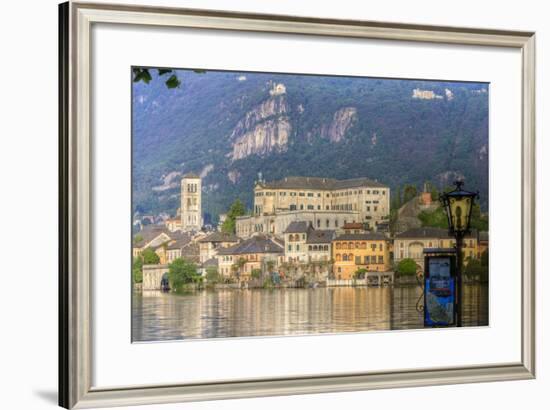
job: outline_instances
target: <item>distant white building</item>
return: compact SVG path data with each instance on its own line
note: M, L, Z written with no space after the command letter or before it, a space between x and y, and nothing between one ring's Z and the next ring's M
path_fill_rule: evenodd
M203 224L202 218L201 197L201 178L197 175L193 173L189 173L184 175L181 181L181 230L184 232L200 230Z

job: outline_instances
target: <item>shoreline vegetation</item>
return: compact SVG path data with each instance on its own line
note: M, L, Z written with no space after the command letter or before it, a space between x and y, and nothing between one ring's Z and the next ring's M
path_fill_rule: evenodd
M275 266L271 263L267 264L266 269L253 269L248 276L244 278L239 274L228 276L221 275L216 267L208 267L201 272L198 265L184 258L177 258L169 264L163 280L162 291L178 293L201 290L257 289L306 288L331 287L380 287L398 285L407 285L423 287L423 276L414 260L407 258L403 259L389 271L369 272L363 268L357 269L351 279L337 279L331 275L322 278L306 269L297 275L289 276L274 270ZM484 252L480 260L473 258L467 258L463 260L463 268L464 272L463 281L468 284L488 283L488 252ZM142 290L143 272L144 265L150 264L155 265L159 263L159 257L152 251L148 249L134 259L132 279L134 290Z

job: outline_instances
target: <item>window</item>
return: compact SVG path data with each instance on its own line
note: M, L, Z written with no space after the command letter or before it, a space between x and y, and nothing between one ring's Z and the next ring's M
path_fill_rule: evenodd
M378 209L378 207L376 206L374 206L374 211L375 213Z
M312 251L312 247L310 244L308 247L309 252L310 251Z
M364 256L364 264L366 265L370 263L370 258L367 254L367 256Z
M308 197L312 197L315 195L312 193L308 193L307 195Z
M384 263L383 261L383 257L384 256L380 255L378 257L378 262L379 264L383 264Z
M379 250L382 251L383 251L383 244L379 244Z
M343 261L347 261L348 259L348 258L347 254L343 254Z
M296 250L297 252L300 251L300 246L298 243L296 246Z
M296 205L295 204L291 204L290 206L290 210L296 210Z
M321 224L321 223L320 219L317 219L317 227L320 228Z
M338 228L338 220L335 220L334 224L336 228L337 226Z
M308 205L307 208L309 210L313 210L314 208L314 206L312 205Z
M366 209L366 211L370 212L370 206L367 206Z
M300 210L303 210L304 209L304 205L302 203L300 206Z
M288 251L292 251L292 245L289 244L288 247Z
M300 192L299 195L300 196L302 197L306 195L305 194L304 192Z
M336 242L335 247L336 249L340 249L341 248L341 244L338 242Z
M356 265L360 265L361 263L361 258L360 256L356 256L355 259L355 263Z
M326 210L329 210L329 206L327 204L326 206Z
M319 210L321 210L321 205L318 205L317 208Z
M330 223L329 219L326 219L326 227L328 228Z

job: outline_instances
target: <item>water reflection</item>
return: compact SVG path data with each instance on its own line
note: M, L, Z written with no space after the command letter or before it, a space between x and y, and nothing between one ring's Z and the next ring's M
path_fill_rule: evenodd
M187 338L204 338L307 334L316 333L333 333L376 330L423 328L423 316L415 308L422 291L416 286L396 287L320 288L315 289L239 290L201 291L182 295L157 292L134 293L132 327L134 341L173 340ZM488 298L487 285L467 285L464 289L464 323L468 326L488 325Z

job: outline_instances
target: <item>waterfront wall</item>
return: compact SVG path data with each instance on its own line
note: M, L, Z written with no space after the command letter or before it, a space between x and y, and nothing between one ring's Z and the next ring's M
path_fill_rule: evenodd
M144 291L153 290L161 290L161 281L164 274L168 272L168 264L157 264L155 265L143 265L143 279L142 288Z

